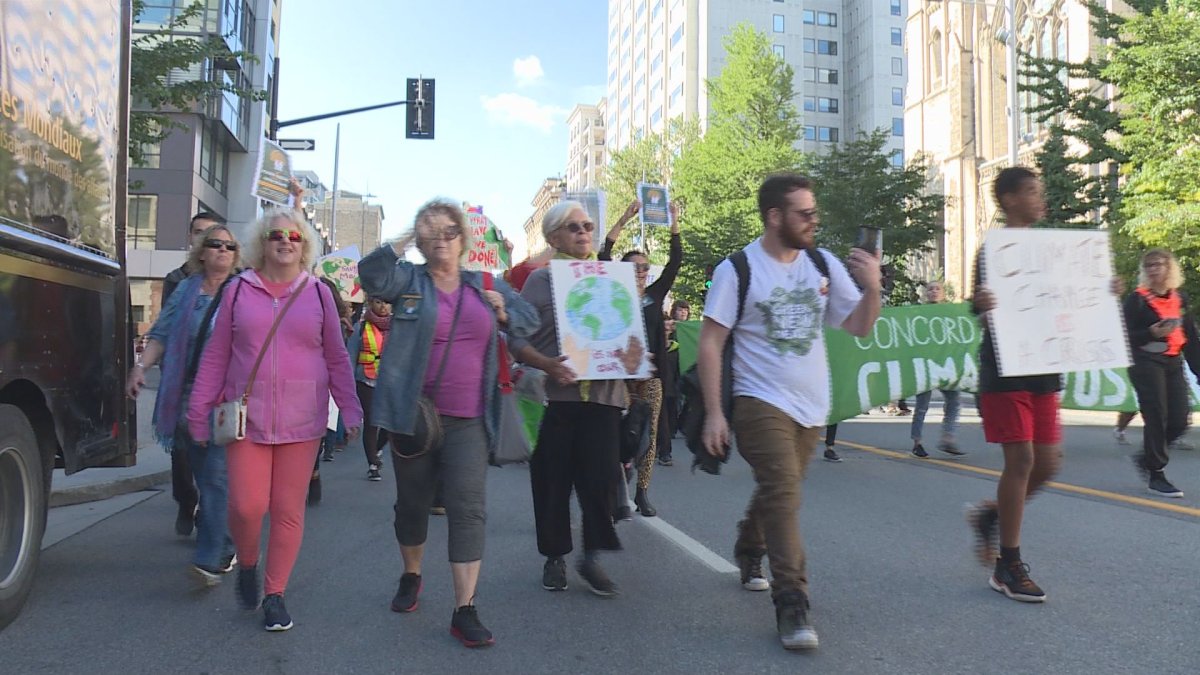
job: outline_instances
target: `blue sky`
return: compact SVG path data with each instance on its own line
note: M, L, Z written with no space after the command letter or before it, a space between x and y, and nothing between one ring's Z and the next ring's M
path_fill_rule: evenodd
M333 180L335 123L342 122L339 185L342 189L373 194L385 210L384 239L406 232L419 205L436 195L479 204L516 244L518 257L525 251L523 224L533 210L529 203L544 179L564 172L567 154L566 116L575 103L596 103L604 93L608 4L602 1L526 0L444 0L437 2L382 0L283 0L280 30L280 119L285 120L403 99L406 78L420 75L436 78L436 138L432 141L404 140L404 109L399 107L284 128L280 138L315 138L317 151L292 153L295 168L315 171L330 188Z

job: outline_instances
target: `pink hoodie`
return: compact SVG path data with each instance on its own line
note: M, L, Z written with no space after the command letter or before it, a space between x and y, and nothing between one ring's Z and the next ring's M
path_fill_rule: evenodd
M191 435L197 442L210 439L210 416L216 405L242 396L250 372L277 313L293 293L302 294L289 309L266 352L248 402L247 438L259 444L279 444L315 440L325 435L330 391L341 410L346 428L360 427L364 415L356 394L351 365L342 337L340 318L328 287L307 274L301 274L281 299L273 299L254 270L247 270L234 279L224 292L212 333L201 357L186 415Z

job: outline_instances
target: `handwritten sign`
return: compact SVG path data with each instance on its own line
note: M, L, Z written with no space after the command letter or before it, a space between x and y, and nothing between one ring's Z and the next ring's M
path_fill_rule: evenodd
M669 226L670 222L668 189L664 186L655 184L639 183L637 187L638 198L642 203L640 214L642 224L649 225Z
M481 213L475 212L467 212L467 226L471 232L472 246L463 261L463 269L475 271L490 271L510 268L511 263L509 254L504 244L504 240L498 229L491 220Z
M289 184L292 174L290 156L280 145L264 137L260 140L259 161L255 170L252 194L260 199L283 206L290 206L291 198Z
M1111 293L1111 281L1114 276L1108 232L1085 230L1032 230L1024 228L1005 228L989 231L984 245L986 285L997 296L996 308L987 314L996 345L1000 374L1005 377L1125 367L1129 365L1129 350L1118 298Z
M621 356L640 345L644 350L648 341L632 263L596 261L553 260L550 264L552 286L555 302L555 318L561 353L568 357L568 364L582 380L643 379L651 376L648 354L634 373L628 372Z
M362 289L357 268L357 262L362 258L357 246L350 246L331 253L317 260L315 271L317 276L329 279L337 287L342 298L347 302L360 303L365 302L365 294Z

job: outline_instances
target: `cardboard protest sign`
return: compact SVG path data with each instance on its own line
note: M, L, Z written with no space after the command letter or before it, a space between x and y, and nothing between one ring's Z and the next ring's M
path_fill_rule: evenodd
M552 286L555 303L555 318L561 352L568 357L568 364L581 380L642 379L650 376L649 360L644 358L636 373L628 373L622 362L620 354L638 344L647 348L646 331L632 263L573 260L553 260L550 264Z
M989 230L984 245L986 286L997 296L997 307L987 314L995 341L1000 374L1006 377L1125 367L1129 365L1129 348L1118 298L1110 290L1114 275L1108 235L1106 231L1011 228Z
M255 170L252 194L260 199L283 206L288 206L292 203L289 185L292 175L290 156L280 145L263 137L260 142L259 161Z
M469 209L466 214L468 227L471 232L472 246L463 261L463 269L475 271L490 271L511 268L510 254L504 244L504 238L494 223L481 212Z
M638 183L637 188L638 199L643 203L639 214L643 225L649 225L670 226L669 199L668 189L662 185L643 183Z
M365 302L366 298L362 289L357 268L357 262L362 258L357 246L350 246L331 253L317 260L315 271L316 276L326 278L333 282L342 298L347 302L360 303Z

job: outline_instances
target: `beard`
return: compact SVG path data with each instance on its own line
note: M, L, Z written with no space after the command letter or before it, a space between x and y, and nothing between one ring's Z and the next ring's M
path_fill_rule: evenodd
M786 247L796 250L804 250L810 248L814 245L812 230L802 233L793 231L785 227L780 229L780 240Z

